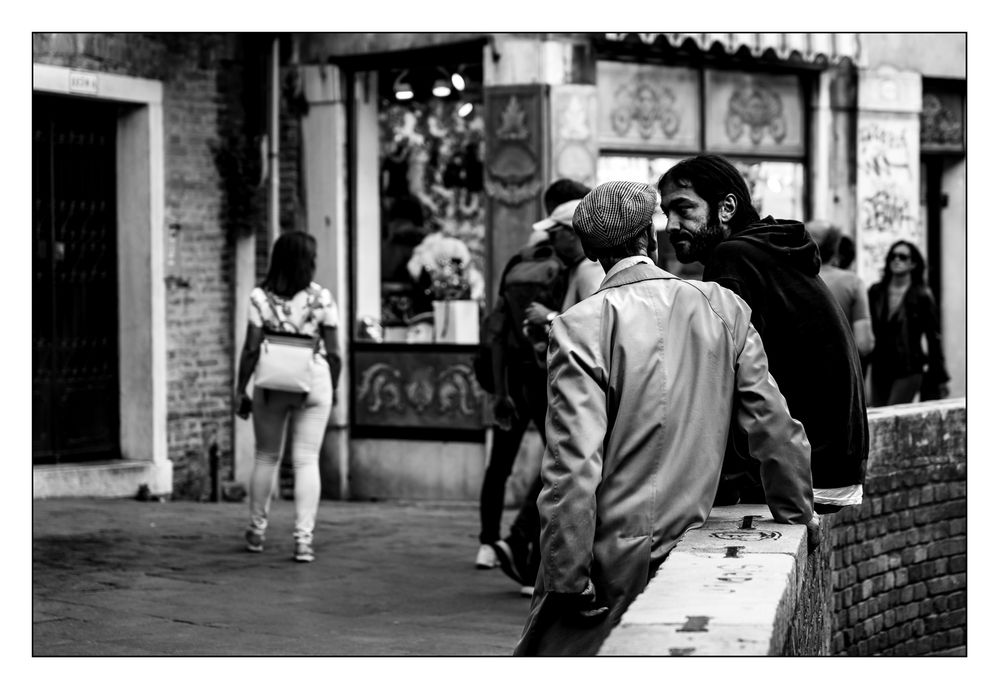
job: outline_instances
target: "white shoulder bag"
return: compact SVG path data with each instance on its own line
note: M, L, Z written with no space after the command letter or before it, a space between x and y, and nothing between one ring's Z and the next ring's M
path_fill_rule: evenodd
M318 337L286 332L265 331L254 375L254 385L264 389L306 393L311 390L313 375L313 356L318 350ZM279 321L284 322L278 309L267 294L269 304Z
M311 389L313 374L313 356L316 350L316 338L300 334L266 332L262 341L254 378L254 385L265 389L308 393Z

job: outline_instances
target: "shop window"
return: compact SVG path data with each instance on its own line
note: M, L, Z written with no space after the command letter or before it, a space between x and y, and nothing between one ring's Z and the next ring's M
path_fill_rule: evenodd
M467 86L460 91L451 86L446 97L433 94L434 75L447 77L451 70L428 69L420 82L420 74L409 70L383 71L378 82L383 85L378 114L380 162L381 257L381 322L384 341L433 342L433 301L456 300L482 302L484 296L485 202L483 191L483 122L480 90ZM409 89L410 96L401 101L397 96L400 87ZM427 82L427 89L419 89L419 83Z

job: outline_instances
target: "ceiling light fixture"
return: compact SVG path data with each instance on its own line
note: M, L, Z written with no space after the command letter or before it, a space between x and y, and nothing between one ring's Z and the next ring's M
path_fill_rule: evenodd
M463 118L469 116L472 112L474 107L472 103L466 102L459 107L458 111L458 115Z
M460 68L451 74L451 82L455 90L460 91L464 90L466 85L463 77L460 73Z
M451 94L451 88L446 79L438 77L435 81L432 88L432 94L436 97L445 98ZM437 69L445 78L447 76L447 72L440 68Z
M444 79L437 79L434 84L432 90L433 95L437 97L444 98L451 94L451 88Z
M395 93L396 100L409 100L414 97L414 93L410 84L402 79L408 74L408 70L404 70L396 79L393 86Z

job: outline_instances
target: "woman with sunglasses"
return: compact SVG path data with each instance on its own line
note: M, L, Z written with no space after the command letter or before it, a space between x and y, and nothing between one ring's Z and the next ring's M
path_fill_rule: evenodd
M921 400L936 399L948 396L947 383L949 379L945 366L941 343L939 316L934 298L925 281L925 262L918 248L910 242L901 239L889 247L882 279L869 289L869 302L876 345L871 358L871 406L882 406L912 402L917 392L921 392ZM925 335L928 351L923 350L922 339Z

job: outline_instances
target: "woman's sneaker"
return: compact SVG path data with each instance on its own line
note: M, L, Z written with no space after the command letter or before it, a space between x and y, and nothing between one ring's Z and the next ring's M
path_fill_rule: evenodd
M246 550L250 552L259 553L263 551L263 546L264 538L263 534L249 528L245 533L246 546Z
M313 549L310 544L302 542L296 542L295 547L294 559L299 562L312 562L315 558Z

